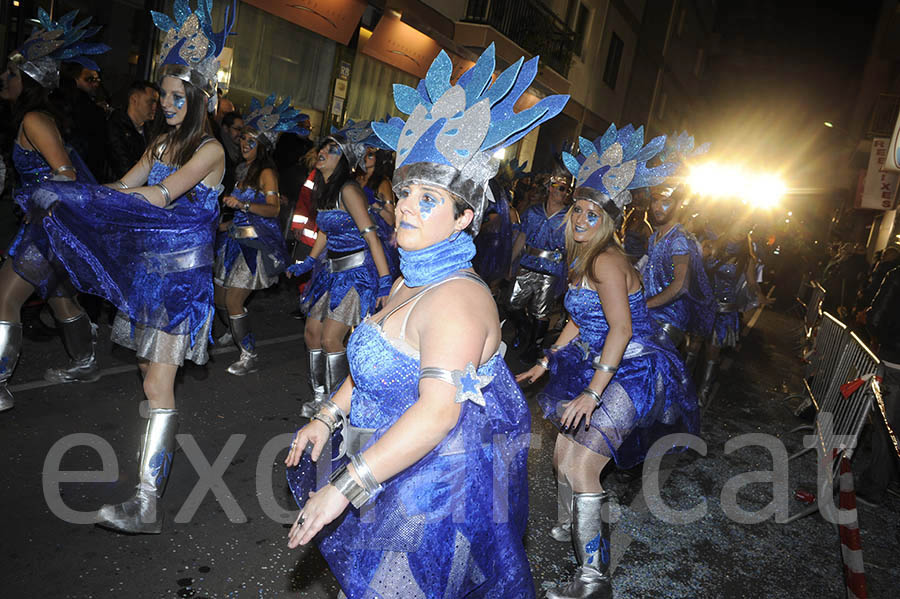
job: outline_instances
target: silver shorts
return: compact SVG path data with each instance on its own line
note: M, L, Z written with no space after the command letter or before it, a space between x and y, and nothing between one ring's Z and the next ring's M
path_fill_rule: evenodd
M516 312L521 312L525 311L534 318L541 320L549 319L555 299L553 292L558 278L554 275L544 274L524 268L520 268L510 289L505 302L509 309Z

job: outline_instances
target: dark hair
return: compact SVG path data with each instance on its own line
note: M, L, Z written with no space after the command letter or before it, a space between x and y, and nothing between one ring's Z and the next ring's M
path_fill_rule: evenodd
M13 130L16 135L26 114L30 112L43 112L52 117L63 138L67 139L70 132L70 120L60 106L55 95L51 95L51 90L43 87L36 81L22 71L19 71L22 82L22 91L13 105Z
M139 93L144 93L149 88L158 92L159 88L155 83L145 80L135 80L126 88L124 97L126 106L126 108L132 96Z
M320 171L317 170L315 178L315 187L313 193L313 200L318 210L324 210L333 209L337 207L340 192L344 185L352 180L352 170L350 167L346 156L343 153L334 171L326 183ZM333 141L327 138L318 145L319 151Z
M285 132L278 137L272 157L279 171L292 167L299 164L300 160L314 145L308 138L302 138L295 133Z
M78 79L86 68L81 63L65 61L60 64L59 72L60 76L60 86L62 87L70 83L74 85L74 81Z
M379 149L375 155L376 159L373 171L365 186L376 192L383 181L391 182L394 169L394 159L393 152L389 150L383 150Z
M237 111L232 111L225 114L222 119L221 125L223 126L232 127L235 120L239 119L243 120L242 115Z
M266 169L271 169L276 172L277 178L277 170L268 145L259 139L256 147L257 151L256 158L248 165L248 169L244 179L240 182L240 187L244 189L248 188L259 189L261 172Z
M191 84L183 82L187 104L185 117L180 127L176 128L167 124L162 110L157 110L152 129L151 155L162 158L163 148L175 150L171 157L171 164L176 167L181 167L190 160L205 137L211 137L211 132L207 117L207 106L208 100L206 94L198 88Z

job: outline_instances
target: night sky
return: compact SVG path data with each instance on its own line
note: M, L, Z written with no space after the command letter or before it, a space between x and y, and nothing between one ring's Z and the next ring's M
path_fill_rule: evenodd
M881 5L880 1L866 0L835 2L780 0L731 0L719 2L715 30L718 37L718 50L712 53L709 64L708 119L701 127L714 143L713 159L746 164L751 168L779 172L793 186L813 186L823 166L822 159L843 140L835 139L836 132L821 125L826 119L839 125L847 119L856 96L862 71L869 53Z

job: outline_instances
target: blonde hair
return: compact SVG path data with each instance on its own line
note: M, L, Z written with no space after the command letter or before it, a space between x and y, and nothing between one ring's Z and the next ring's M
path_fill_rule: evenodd
M597 207L601 216L592 239L579 243L574 240L573 204L567 212L565 223L565 233L567 257L569 264L569 281L577 285L586 275L590 282L596 285L600 283L594 275L592 266L596 257L611 247L624 255L624 251L618 238L616 225L612 218L603 208Z

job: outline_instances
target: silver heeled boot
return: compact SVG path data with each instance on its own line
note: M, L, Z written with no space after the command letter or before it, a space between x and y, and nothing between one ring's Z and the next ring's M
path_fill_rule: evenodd
M22 348L22 324L0 320L0 411L8 410L14 407L14 399L8 388L7 384L15 369Z
M573 491L567 480L563 477L562 479L557 479L558 488L557 490L558 516L556 525L552 527L549 534L555 540L559 542L571 542L572 511Z
M93 326L87 314L83 312L77 316L64 320L58 321L58 327L65 348L70 358L69 366L62 368L50 368L45 371L44 379L50 382L58 383L81 382L94 382L100 378L99 367L95 357Z
M157 409L150 410L139 463L139 481L136 492L131 498L120 504L112 505L105 505L98 511L96 524L102 527L133 534L159 534L162 529L162 514L157 512L157 503L163 494L170 471L175 447L175 436L177 428L178 411L174 409Z
M322 349L308 350L309 370L309 382L314 394L313 399L303 404L301 408L301 414L303 417L310 418L316 414L321 406L321 402L328 397L326 390L326 366L325 353Z
M612 587L609 572L610 550L610 532L608 506L613 494L607 492L599 493L574 493L573 498L573 513L572 536L578 568L568 583L547 592L546 599L612 599Z
M251 330L249 314L246 310L243 314L236 316L229 316L231 333L233 341L240 350L240 355L239 359L227 368L227 372L238 376L242 376L248 374L257 370L257 356L255 338Z
M707 360L704 365L702 377L697 393L698 399L698 404L702 407L707 405L711 399L712 391L718 368L718 360Z
M326 365L326 393L329 398L336 392L349 374L349 367L345 350L340 352L325 353Z

